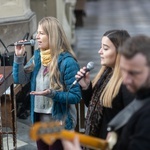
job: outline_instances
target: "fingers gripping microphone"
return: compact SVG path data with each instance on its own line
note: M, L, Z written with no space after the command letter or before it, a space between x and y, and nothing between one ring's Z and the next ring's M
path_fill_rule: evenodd
M94 70L94 62L89 62L87 65L85 74L84 75L88 72L92 70L93 68ZM77 79L73 82L73 86L74 85L81 80L84 76L83 76L78 79Z
M29 45L34 46L35 44L35 40L31 39L31 40L23 42L19 42L8 45L11 46L18 46L21 45L19 46L24 45Z

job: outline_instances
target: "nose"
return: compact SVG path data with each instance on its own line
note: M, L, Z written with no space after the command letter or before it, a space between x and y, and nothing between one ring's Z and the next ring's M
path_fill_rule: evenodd
M102 54L102 48L100 48L98 52L100 54Z
M39 38L39 34L37 32L36 37L37 40Z
M130 75L127 73L123 72L122 75L123 79L123 83L126 85L131 84L132 83L132 79Z

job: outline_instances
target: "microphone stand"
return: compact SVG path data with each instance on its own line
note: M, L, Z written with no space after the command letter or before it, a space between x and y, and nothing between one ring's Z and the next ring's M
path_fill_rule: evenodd
M13 60L14 52L9 52L7 47L5 45L1 39L0 40L1 45L2 44L5 49L4 53L2 54L1 55L1 66L12 66L13 61L11 60Z
M3 64L4 70L3 73L4 71L3 79L1 80L5 80L6 76L6 71L5 67L6 65L5 61L5 57L9 56L7 55L9 52L7 48L1 39L0 40L1 45L2 44L5 49L3 57L1 54L2 59L1 57L1 62L2 60L1 64L2 62L4 63L0 65L2 66ZM7 117L7 113L6 106L7 108L6 97L6 92L7 88L6 90L6 85L5 83L5 88L4 99L5 103L4 101L5 113L5 118L9 118ZM0 124L1 128L0 126L1 130L0 128L1 133L3 133L3 129L2 125L1 116L3 114L0 114L0 122L1 122ZM8 134L5 135L7 136L7 149L9 150L9 147ZM3 148L3 137L2 138L0 142L2 142L2 143L0 143L2 146ZM7 134L8 130L7 125L6 125L6 129L5 127L6 131ZM6 122L8 120L5 120L5 125L6 124L8 124ZM0 100L0 104L1 106L1 102Z
M5 79L6 78L5 73L5 65L6 67L5 59L5 55L7 58L7 53L9 53L8 49L7 48L1 39L0 40L1 43L5 49L3 56L1 53L1 66L4 66L4 73L3 78ZM5 90L6 90L6 89L5 88Z
M5 61L4 57L5 59L5 55L7 58L7 53L9 53L8 49L7 48L1 39L0 40L1 43L5 49L3 56L1 53L1 67L3 64L4 68L6 66Z

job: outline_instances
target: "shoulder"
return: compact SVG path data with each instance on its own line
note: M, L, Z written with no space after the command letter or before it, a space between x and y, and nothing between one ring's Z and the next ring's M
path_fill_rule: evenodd
M146 103L137 113L137 115L140 115L142 119L143 118L145 117L143 116L150 118L150 112L149 114L150 106L150 99L149 102ZM150 120L149 119L149 121L150 121Z
M76 69L77 67L79 70L79 65L77 61L70 53L64 52L65 53L61 53L58 58L58 65L60 68L61 70L62 67L66 69L69 68L71 69L72 68Z
M68 61L77 61L71 54L67 52L64 52L60 54L58 58L58 63L60 64L62 61L66 63Z
M140 130L141 133L145 132L145 134L148 133L150 133L150 127L149 129L150 119L150 112L149 114L150 106L150 100L148 103L144 105L141 109L134 113L133 115L128 122L128 127L134 127L134 129L136 124L136 129Z

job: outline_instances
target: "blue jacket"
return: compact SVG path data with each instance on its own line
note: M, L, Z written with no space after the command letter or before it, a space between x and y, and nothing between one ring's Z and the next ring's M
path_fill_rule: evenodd
M71 104L76 104L80 102L81 98L81 92L79 84L74 85L71 89L69 89L73 82L74 82L76 73L79 69L79 66L75 59L68 53L64 52L59 55L58 60L58 65L61 76L60 80L64 85L66 92L64 91L55 91L54 89L52 95L48 95L53 101L52 115L54 119L58 120L62 120L65 116L65 128L68 129L72 129L74 128L73 117L77 117L76 116L72 116L70 112L70 108ZM14 82L17 84L24 84L30 81L31 85L31 91L35 91L36 87L36 77L41 66L40 50L34 50L34 55L25 66L25 68L23 64L24 62L24 57L18 57L14 56L13 70L13 74ZM31 118L33 124L34 122L34 95L31 95ZM66 108L66 103L68 104L67 106ZM33 65L33 61L34 63L34 68Z

